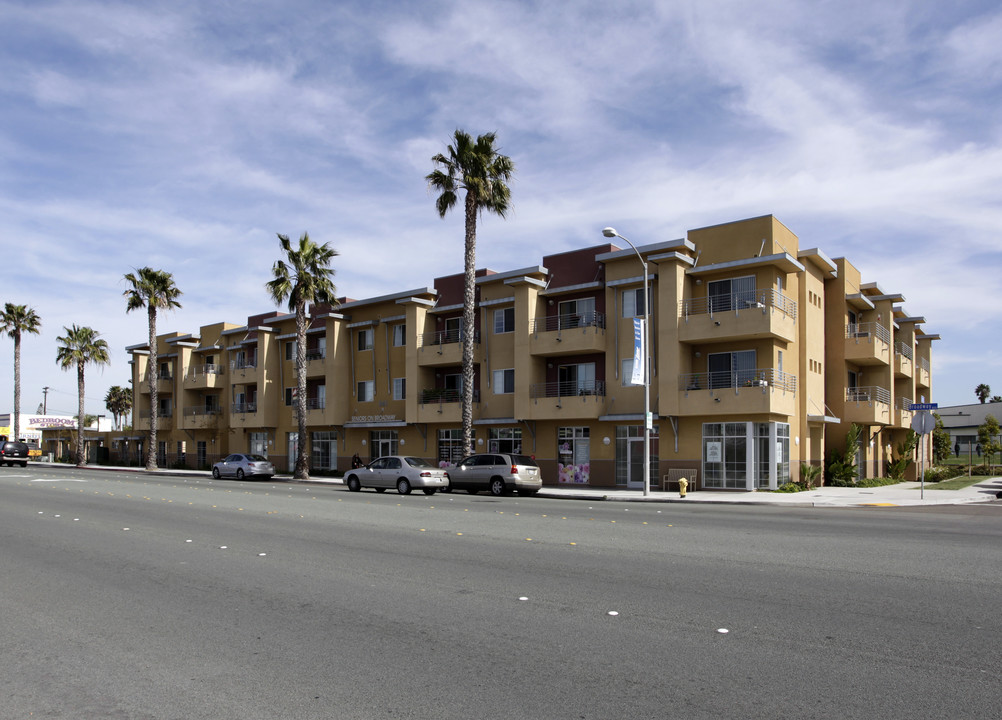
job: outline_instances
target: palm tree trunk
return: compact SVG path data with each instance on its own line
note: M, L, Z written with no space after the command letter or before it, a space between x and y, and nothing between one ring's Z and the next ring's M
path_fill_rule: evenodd
M294 474L294 479L309 480L309 466L307 461L306 426L307 399L306 394L306 331L307 327L306 304L304 300L298 300L296 304L296 320L297 338L296 369L297 391L296 405L298 420L298 428L297 450Z
M146 470L157 470L157 434L159 409L158 404L158 351L156 339L156 308L150 300L148 307L149 344L150 350L148 368L148 383L151 407L150 412L149 446L147 449Z
M76 444L76 463L79 467L85 465L83 434L83 427L85 420L84 408L85 404L84 383L84 361L80 360L77 364L78 400L77 435Z
M464 290L462 363L463 367L462 410L462 426L464 455L473 453L472 423L474 384L475 295L476 237L477 206L473 194L467 191L465 206L465 221Z
M13 420L13 440L20 440L20 435L19 419L20 397L20 333L15 331L14 338L14 397Z

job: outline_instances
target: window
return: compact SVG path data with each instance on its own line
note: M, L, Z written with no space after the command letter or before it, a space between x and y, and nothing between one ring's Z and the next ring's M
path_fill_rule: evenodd
M440 429L438 432L438 467L451 467L457 464L465 455L465 449L462 443L462 429L458 428L452 429Z
M513 368L493 371L493 390L494 394L514 394L515 372Z
M515 315L513 306L508 308L498 309L494 311L494 334L510 333L514 332L515 326Z
M285 359L288 361L295 360L297 353L297 340L293 340L285 343Z
M357 383L357 400L360 402L368 402L374 399L374 381L362 381Z
M703 428L703 485L709 488L743 489L768 488L774 480L777 486L789 482L789 425L785 423L740 423L704 423Z
M406 397L406 378L393 378L393 400L404 400Z
M160 397L158 402L159 410L159 417L172 417L172 405L170 397Z
M258 454L267 457L268 451L268 433L264 432L248 432L249 441L249 445L248 449L251 454Z
M565 484L587 484L590 480L590 429L586 427L560 427L558 431L558 483Z
M292 387L286 387L285 390L285 405L290 406L294 404L296 392L296 388Z
M758 379L756 372L756 354L754 350L719 353L712 353L708 355L708 385L709 389L739 387L752 384Z
M623 387L635 387L632 381L633 369L633 357L622 360L621 380Z
M623 318L641 317L644 315L644 289L642 288L623 290Z
M334 431L317 431L312 433L311 452L311 467L315 469L336 469L336 447L337 433Z
M595 363L583 363L581 364L563 365L558 368L559 395L591 395L596 393L595 368Z
M521 454L522 439L521 432L521 428L491 428L489 431L488 448L491 453Z
M709 308L711 313L716 312L742 309L756 304L755 291L755 275L723 280L712 281L708 283Z
M441 342L446 343L450 343L459 342L462 337L462 317L453 317L445 320L445 330L442 336Z
M358 333L358 351L371 350L373 347L373 332L371 328L360 329Z
M558 307L559 319L559 328L562 329L594 325L596 320L595 309L595 298L582 298L578 299L560 302Z
M398 324L393 326L392 335L392 342L394 347L404 347L406 344L406 324Z

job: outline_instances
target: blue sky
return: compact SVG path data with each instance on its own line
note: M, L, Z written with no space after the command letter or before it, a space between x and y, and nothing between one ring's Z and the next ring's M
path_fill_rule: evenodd
M946 404L974 402L973 386L985 381L1002 395L1002 141L1002 11L996 2L796 1L714 2L330 2L305 0L0 2L0 232L5 250L0 301L31 305L43 319L43 333L23 341L22 412L34 413L48 385L48 411L76 414L76 377L55 364L56 337L72 322L96 328L112 347L112 366L87 371L87 412L103 414L106 388L129 383L126 347L147 338L145 313L125 314L123 275L145 264L174 273L184 308L162 317L157 330L195 332L200 325L275 309L263 287L280 252L275 233L310 235L336 248L339 293L360 299L430 284L435 277L462 271L462 213L439 219L424 179L455 129L497 132L501 149L517 163L511 217L480 224L477 265L502 271L540 262L543 255L601 243L601 229L610 224L639 244L676 239L688 229L771 213L797 233L803 248L818 246L832 257L845 256L884 291L902 293L907 313L926 317L924 330L944 338L934 345L934 400ZM13 407L11 341L0 344L0 412Z

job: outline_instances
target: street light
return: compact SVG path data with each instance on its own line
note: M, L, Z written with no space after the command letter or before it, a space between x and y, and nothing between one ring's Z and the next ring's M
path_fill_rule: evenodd
M644 453L643 457L644 469L644 480L643 493L646 498L650 493L650 431L651 427L650 404L650 381L651 357L649 311L650 302L649 298L648 265L634 244L611 227L607 227L603 229L603 236L610 238L617 237L629 244L636 254L643 267L644 277L644 343L645 347L644 388Z

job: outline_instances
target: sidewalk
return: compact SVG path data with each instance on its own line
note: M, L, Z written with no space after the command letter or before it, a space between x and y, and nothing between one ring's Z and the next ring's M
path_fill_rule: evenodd
M536 496L555 498L601 501L707 504L773 505L778 506L811 507L929 506L966 504L995 501L997 493L1002 492L1002 477L983 477L969 487L958 490L938 490L935 483L926 483L923 493L920 482L907 482L894 485L872 488L840 487L824 487L811 491L792 493L725 491L702 490L691 492L681 499L678 492L651 491L645 498L642 491L611 488L594 488L567 486L544 486ZM189 476L212 477L208 471L157 469L154 474L169 476ZM344 486L340 478L312 476L309 483ZM97 469L119 471L146 472L140 467L87 466ZM271 480L277 482L295 482L289 474L278 474ZM32 463L43 467L50 464L42 462ZM68 467L54 462L51 466Z

